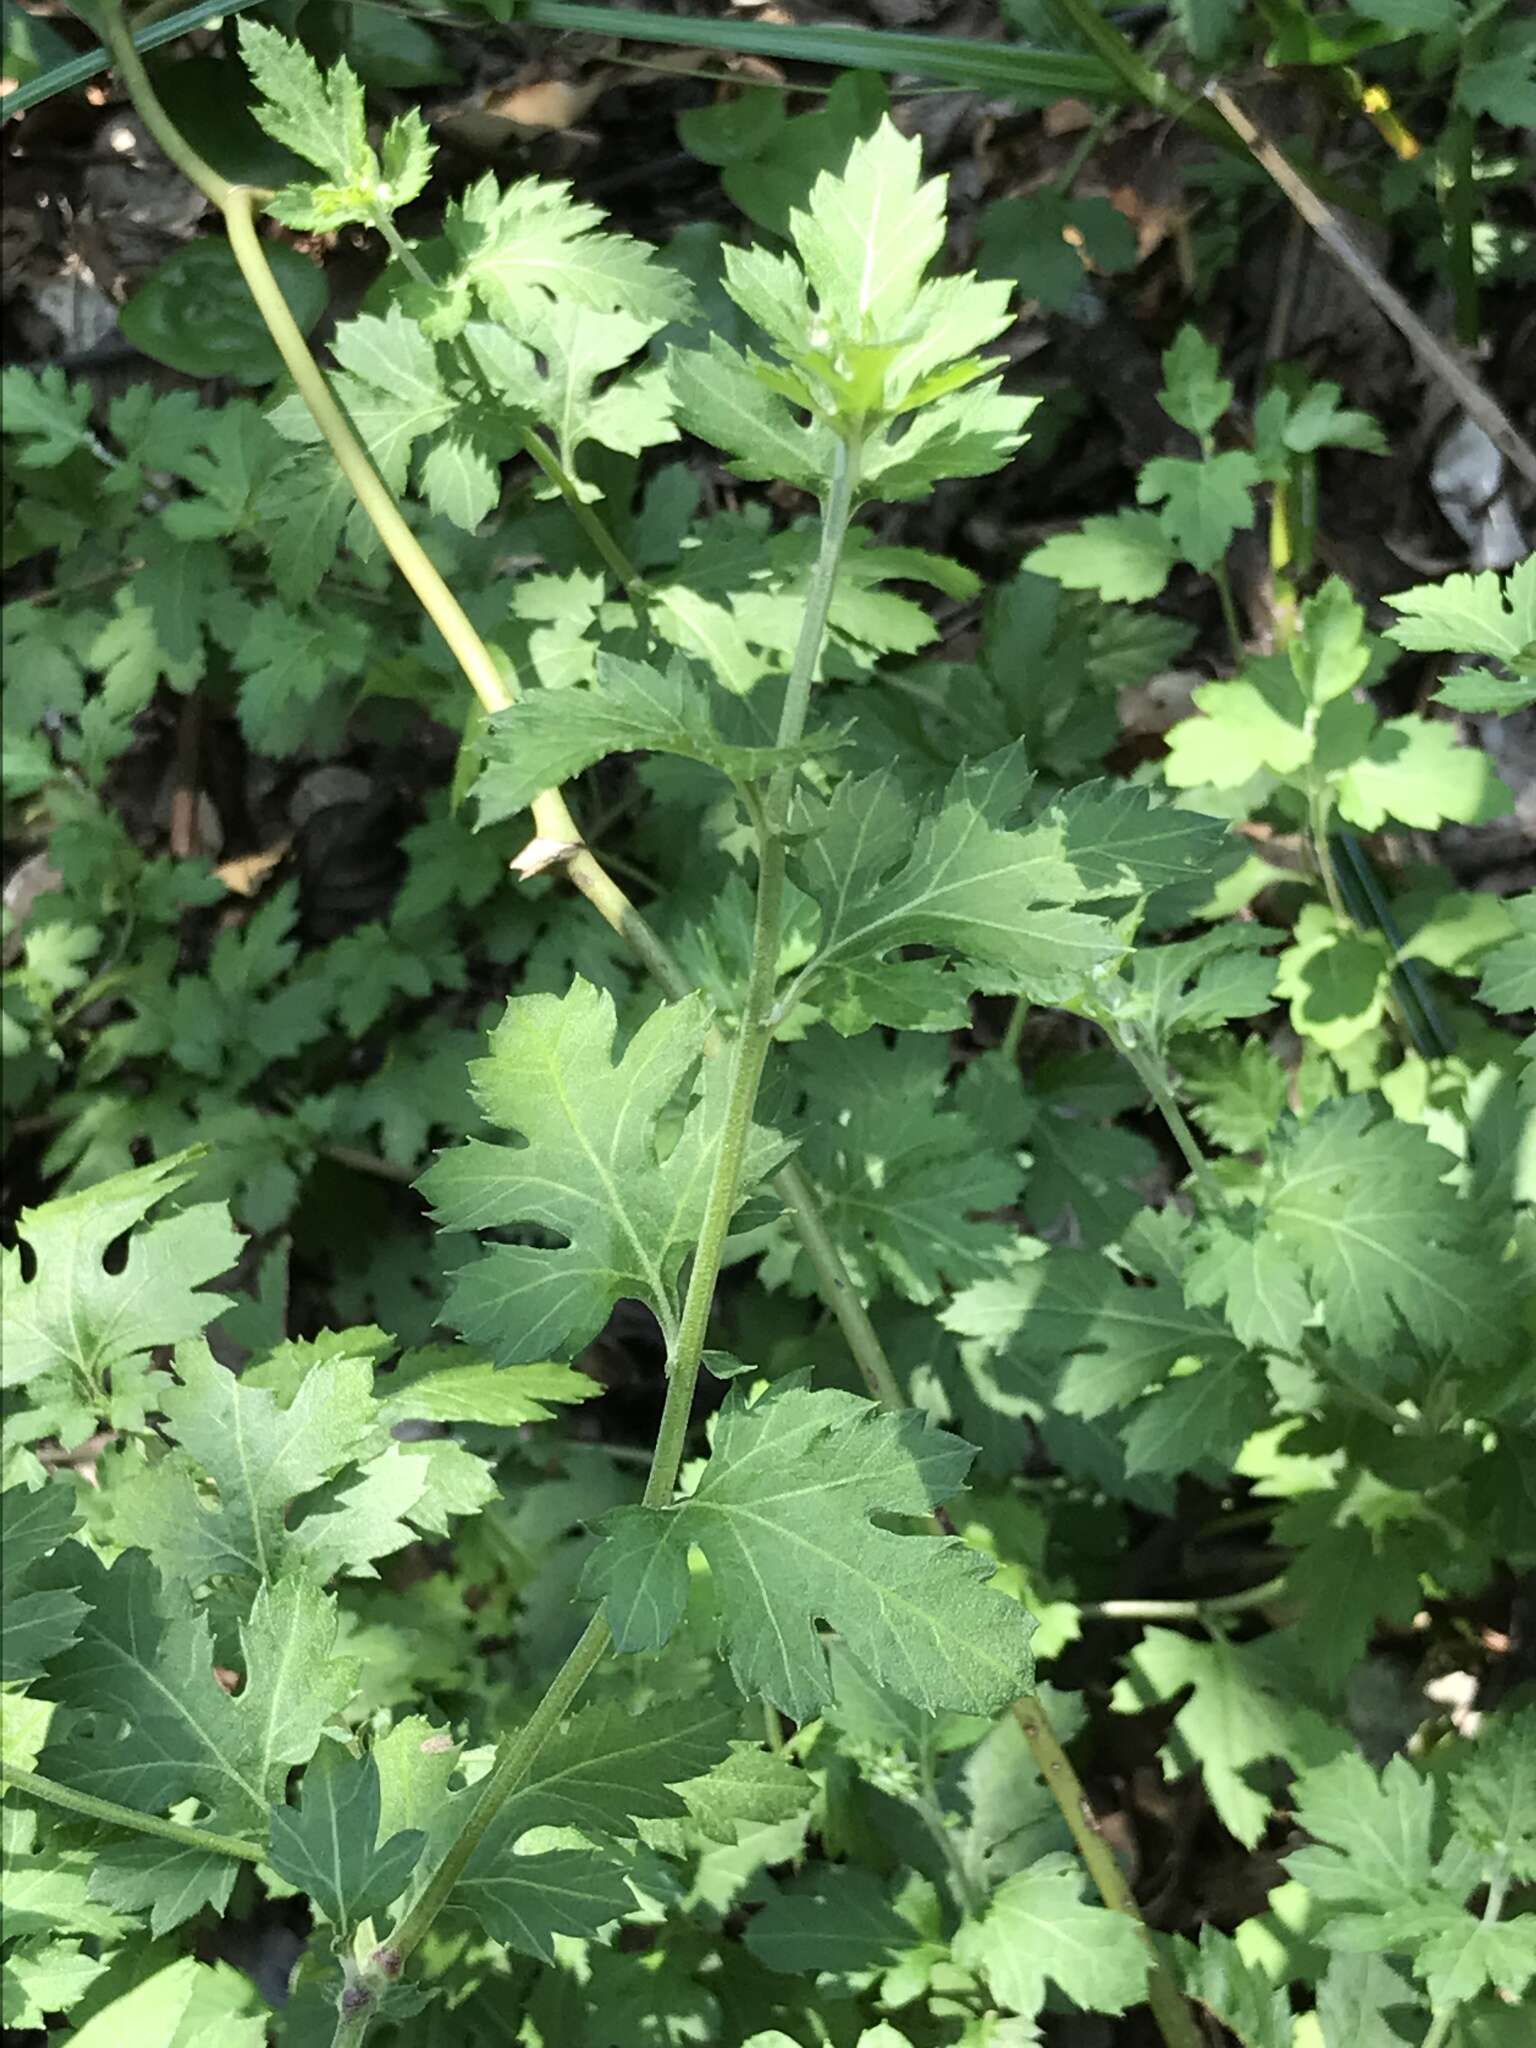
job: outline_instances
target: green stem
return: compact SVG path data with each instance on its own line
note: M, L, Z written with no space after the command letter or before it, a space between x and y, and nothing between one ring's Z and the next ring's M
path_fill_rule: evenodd
M1456 340L1466 348L1475 349L1480 339L1480 309L1474 245L1477 205L1474 165L1476 116L1461 103L1460 86L1470 66L1486 58L1488 39L1484 21L1476 20L1463 27L1453 108L1443 136L1443 208L1448 247L1448 266L1454 295Z
M799 636L779 720L777 743L780 747L792 745L802 737L808 715L810 698L836 584L837 572L850 522L858 474L858 446L839 438L829 487L823 506L821 541L811 577ZM779 769L771 782L765 807L765 828L770 837L781 837L787 820L795 776L793 765Z
M576 481L536 430L531 427L520 431L521 444L547 478L555 485L575 521L637 608L643 605L646 595L644 580L622 551L605 523L581 494Z
M256 1864L265 1861L266 1849L233 1837L156 1817L69 1787L7 1762L0 1764L0 1780L28 1796L98 1822L215 1855Z
M1095 1824L1083 1787L1052 1729L1039 1699L1030 1694L1015 1702L1012 1712L1106 1907L1127 1917L1136 1927L1149 1955L1148 2002L1167 2048L1205 2048L1201 2033L1188 2005L1166 1965L1144 1920L1119 1862Z
M765 824L759 840L759 876L752 956L741 1031L731 1047L732 1073L713 1170L679 1326L668 1364L667 1391L642 1505L659 1511L671 1503L686 1446L694 1396L723 1252L735 1207L763 1068L774 1036L773 1003L776 983L784 873L784 840ZM606 1620L595 1616L527 1721L503 1742L467 1820L399 1927L373 1956L374 1971L386 1982L396 1979L443 1907L496 1814L522 1781L614 1640ZM809 601L790 680L814 674L826 618L826 602L820 605L818 626ZM819 588L826 554L825 535L812 592ZM836 554L824 571L829 590L836 571ZM828 491L828 518L835 493Z
M1117 1025L1109 1013L1098 1011L1093 1016L1122 1057L1127 1060L1153 1100L1207 1203L1216 1211L1228 1207L1228 1202L1178 1103L1164 1065L1158 1057L1141 1047Z
M815 1273L821 1298L833 1313L870 1396L884 1408L900 1412L907 1404L882 1344L829 1231L814 1191L798 1164L792 1162L781 1169L772 1184L789 1209L798 1234Z
M600 1614L590 1622L529 1718L501 1744L491 1770L478 1787L475 1804L460 1831L402 1921L372 1958L376 1970L387 1983L396 1979L436 1919L484 1835L508 1797L526 1777L546 1741L551 1737L612 1642L611 1630Z
M1241 667L1245 657L1245 651L1229 573L1225 560L1219 560L1214 566L1211 573L1218 593L1224 625L1234 666Z
M1180 92L1162 72L1147 62L1117 26L1099 13L1092 0L1052 0L1055 7L1133 97L1229 149L1235 141L1227 124L1204 106Z
M1341 891L1333 859L1328 830L1332 799L1324 786L1316 785L1308 790L1308 835L1317 869L1322 880L1329 905L1342 928L1349 929L1351 922Z
M953 1830L949 1826L935 1785L931 1755L925 1742L919 1761L921 1784L918 1796L908 1801L939 1849L947 1867L955 1900L963 1916L974 1919L983 1912L986 1902L985 1895L975 1882Z
M1011 1066L1016 1062L1026 1020L1031 1006L1028 997L1019 996L1014 1001L998 1050L1004 1063Z
M1200 1621L1208 1617L1241 1613L1268 1605L1284 1591L1285 1581L1283 1574L1245 1590L1204 1600L1126 1599L1084 1604L1079 1611L1086 1616L1101 1620Z

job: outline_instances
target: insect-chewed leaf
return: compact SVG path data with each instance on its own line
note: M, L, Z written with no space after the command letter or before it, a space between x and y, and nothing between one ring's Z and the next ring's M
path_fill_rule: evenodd
M665 1509L621 1508L606 1518L583 1583L600 1598L621 1649L653 1649L667 1641L681 1618L688 1593L690 1547L698 1546L710 1563L717 1614L734 1675L744 1692L761 1694L799 1720L808 1719L832 1696L818 1621L833 1627L882 1682L928 1710L995 1711L1029 1682L1031 1620L1017 1604L985 1585L987 1562L954 1539L895 1533L872 1520L877 1515L923 1516L962 1486L973 1448L911 1414L887 1415L860 1397L783 1382L753 1406L733 1396L722 1413L711 1458L695 1494Z
M245 1683L234 1698L216 1680L208 1616L192 1612L184 1594L162 1586L146 1557L129 1552L108 1571L83 1547L71 1543L49 1562L55 1581L74 1588L92 1609L74 1646L49 1665L48 1694L63 1704L99 1719L93 1734L73 1733L44 1756L43 1769L78 1788L155 1814L194 1794L213 1810L215 1828L243 1831L263 1826L289 1766L310 1759L330 1718L348 1703L356 1684L357 1664L336 1654L337 1613L334 1600L305 1578L291 1578L259 1589L241 1633Z
M26 1388L37 1414L29 1440L54 1432L68 1444L80 1443L106 1414L120 1427L143 1427L146 1354L151 1346L173 1343L201 1331L224 1304L204 1286L235 1263L242 1241L222 1204L201 1204L153 1221L133 1236L122 1269L110 1273L103 1262L109 1247L192 1177L195 1152L183 1152L22 1213L17 1230L37 1261L33 1276L24 1280L17 1248L0 1256L4 1305L0 1333L0 1385Z
M701 1224L724 1106L727 1061L710 1062L700 1094L664 1160L657 1145L660 1121L698 1068L709 1026L708 1009L700 997L666 1006L645 1021L615 1061L616 1013L612 997L578 978L564 997L532 996L515 1000L492 1036L490 1055L472 1068L477 1099L490 1121L523 1137L520 1147L473 1141L440 1157L420 1182L442 1226L453 1230L532 1229L565 1240L558 1248L497 1244L455 1276L444 1317L503 1365L571 1355L598 1334L618 1299L639 1300L651 1308L667 1331L675 1325L677 1276ZM742 1199L784 1158L787 1147L775 1134L753 1129L739 1189Z

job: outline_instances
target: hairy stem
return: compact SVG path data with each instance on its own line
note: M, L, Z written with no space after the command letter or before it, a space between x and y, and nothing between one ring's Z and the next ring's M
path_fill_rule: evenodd
M163 1819L77 1790L7 1762L0 1764L0 1781L27 1796L112 1827L128 1830L181 1846L254 1864L265 1861L266 1851L262 1847L209 1830Z

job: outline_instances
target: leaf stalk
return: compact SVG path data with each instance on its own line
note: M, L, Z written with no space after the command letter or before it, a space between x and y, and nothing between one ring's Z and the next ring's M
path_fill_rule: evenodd
M180 1846L253 1864L265 1861L265 1848L215 1831L164 1819L70 1787L8 1762L0 1762L0 1782L34 1799L106 1825L142 1834Z

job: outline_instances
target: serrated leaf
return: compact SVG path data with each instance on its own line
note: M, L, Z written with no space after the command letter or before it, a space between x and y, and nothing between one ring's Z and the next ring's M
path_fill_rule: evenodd
M0 1497L0 1569L3 1573L3 1612L0 1616L0 1683L22 1683L37 1677L51 1660L75 1642L79 1622L87 1609L69 1589L32 1586L33 1571L69 1534L74 1518L74 1502L69 1484L56 1479L32 1492L8 1486Z
M1233 1019L1257 1015L1270 1007L1275 965L1264 952L1272 937L1262 926L1232 925L1212 929L1193 939L1133 949L1116 983L1098 989L1090 1002L1111 1014L1128 1041L1151 1046L1160 1058L1176 1036L1188 1031L1208 1031Z
M1536 662L1536 555L1529 556L1504 576L1495 571L1447 576L1443 581L1388 595L1384 601L1402 616L1387 629L1388 637L1407 649L1485 655L1502 662L1518 674L1529 673Z
M1093 590L1107 602L1137 603L1159 595L1179 555L1157 514L1125 508L1113 514L1091 516L1076 530L1053 535L1024 558L1023 569L1051 578L1071 590Z
M407 1419L479 1424L510 1429L551 1419L555 1404L577 1403L597 1398L603 1390L598 1382L574 1367L548 1362L499 1369L488 1363L464 1363L458 1350L445 1346L407 1353L395 1371L377 1383L379 1421L391 1425Z
M276 1874L305 1893L339 1935L382 1911L403 1891L427 1840L420 1830L400 1830L381 1841L379 1772L372 1756L351 1757L336 1744L323 1744L304 1774L297 1808L277 1804L271 1809L269 1863Z
M1506 717L1536 705L1536 682L1500 676L1489 670L1473 668L1459 672L1434 692L1432 701L1459 712Z
M183 1152L22 1213L16 1228L36 1261L33 1276L23 1280L19 1250L4 1253L0 1378L9 1387L29 1386L43 1435L51 1429L71 1445L82 1441L105 1414L120 1428L143 1428L146 1393L143 1358L151 1346L174 1343L201 1330L224 1305L223 1297L205 1291L204 1284L233 1266L242 1244L221 1204L204 1204L152 1221L132 1236L121 1270L109 1273L103 1262L109 1247L194 1176L197 1153Z
M972 1448L910 1416L884 1414L857 1397L781 1383L751 1408L733 1394L721 1416L710 1461L693 1495L665 1509L625 1508L608 1517L583 1582L602 1602L621 1649L658 1648L676 1629L688 1595L688 1548L697 1544L711 1565L714 1599L737 1683L803 1721L831 1696L826 1660L814 1623L825 1620L883 1683L931 1710L991 1711L1015 1695L1027 1680L1029 1620L1018 1606L983 1585L987 1567L979 1555L943 1538L896 1535L869 1520L874 1513L922 1516L961 1485Z
M1244 1230L1235 1223L1220 1218L1208 1220L1203 1243L1184 1269L1187 1299L1202 1306L1220 1305L1234 1334L1243 1345L1293 1351L1300 1347L1302 1330L1312 1317L1313 1304L1300 1268L1286 1247L1256 1229Z
M1170 1778L1179 1778L1198 1767L1218 1818L1236 1839L1252 1849L1271 1821L1271 1799L1246 1781L1246 1770L1274 1756L1301 1762L1322 1738L1322 1724L1314 1713L1275 1692L1260 1646L1234 1643L1221 1637L1205 1643L1152 1626L1128 1657L1129 1673L1116 1684L1111 1703L1118 1712L1139 1712L1156 1701L1171 1700L1190 1686L1193 1694L1176 1714L1161 1761ZM1329 1737L1334 1748L1348 1738Z
M1372 735L1366 748L1338 777L1340 814L1366 831L1378 830L1389 818L1414 829L1432 830L1447 821L1478 824L1509 813L1514 801L1482 751L1461 744L1452 723L1410 715L1383 723Z
M981 806L998 802L1011 764L1005 759L962 773L951 786L951 797L913 824L910 807L892 778L844 779L827 805L803 794L799 822L806 833L793 867L795 881L820 907L822 918L817 954L803 978L812 985L845 969L872 971L898 946L920 943L986 966L988 988L1004 987L1046 1002L1070 994L1095 967L1120 949L1107 923L1066 908L1089 893L1066 853L1063 830L1047 821L1019 832L1002 829Z
M921 180L921 150L917 140L904 137L887 118L872 135L854 142L841 176L825 171L813 187L804 213L791 214L791 233L822 311L852 339L888 339L893 326L906 312L926 269L943 244L946 179Z
M288 1404L219 1364L204 1343L183 1345L177 1355L178 1384L168 1381L158 1400L178 1452L109 1491L115 1540L150 1551L161 1570L194 1586L221 1574L270 1580L303 1553L286 1523L287 1504L338 1473L379 1431L372 1398L373 1369L365 1357L317 1363ZM201 1483L204 1476L214 1482L218 1503L209 1505Z
M267 2016L254 2010L261 1996L250 1978L227 1963L208 1965L189 1955L157 1969L127 1991L96 2009L85 2023L71 2033L72 2048L120 2048L129 2041L139 2048L240 2048L261 2048L267 2036Z
M678 658L665 670L610 654L598 655L596 682L584 689L531 692L491 721L483 746L487 765L475 787L483 824L494 822L524 809L541 790L554 787L612 753L657 751L708 765L739 784L760 781L782 765L801 760L827 747L826 735L813 734L788 750L774 745L745 702Z
M171 1844L148 1838L134 1838L102 1844L95 1852L89 1882L90 1896L117 1911L138 1916L148 1912L150 1933L155 1936L171 1931L210 1907L217 1914L227 1906L241 1865L231 1858L189 1846Z
M1292 2048L1293 2013L1287 1989L1276 1986L1264 1970L1246 1957L1236 1941L1208 1925L1201 1930L1198 1948L1181 1940L1175 1944L1179 1980L1184 1993L1211 2013L1246 2048Z
M1233 385L1221 375L1219 351L1193 325L1184 324L1162 357L1163 385L1158 399L1169 416L1196 436L1205 436L1222 418L1233 400Z
M444 1316L499 1363L514 1364L573 1354L597 1335L618 1299L646 1302L669 1333L676 1326L678 1275L701 1222L723 1110L722 1062L713 1062L703 1092L664 1161L657 1154L658 1121L698 1067L710 1021L698 998L666 1006L644 1023L615 1062L616 1013L611 996L578 979L564 997L530 996L514 1001L492 1036L490 1056L472 1067L476 1098L490 1122L522 1136L519 1148L474 1141L441 1156L420 1182L443 1228L462 1230L532 1226L565 1240L561 1249L497 1245L454 1276ZM750 1140L740 1190L742 1198L785 1156L782 1141L759 1129Z
M802 424L788 401L756 374L757 358L739 352L714 336L707 350L669 349L667 365L668 380L680 425L724 451L735 474L752 481L782 481L815 490L829 477L835 461L835 444L830 430L818 421Z
M1536 891L1508 900L1505 906L1516 921L1519 935L1492 950L1483 960L1479 999L1500 1013L1513 1013L1536 1008Z
M1405 2037L1386 2019L1386 2013L1413 2005L1416 1997L1407 1984L1382 1957L1366 1954L1335 1953L1317 1987L1316 2011L1323 2038L1323 2048L1406 2048Z
M62 1703L99 1719L92 1737L76 1734L44 1753L43 1770L83 1789L153 1813L195 1793L212 1809L214 1828L243 1832L260 1829L290 1765L309 1761L328 1719L348 1703L356 1683L357 1665L337 1655L335 1602L305 1579L290 1579L259 1588L241 1634L245 1684L234 1698L217 1683L208 1621L161 1584L146 1557L130 1551L109 1570L73 1544L52 1561L60 1582L71 1584L92 1609L76 1645L51 1664L48 1690Z
M434 150L418 110L413 109L390 124L381 145L383 163L368 141L365 97L361 81L343 58L323 73L303 46L260 24L244 18L239 24L239 48L262 99L251 109L263 130L324 174L323 182L294 182L266 201L267 210L291 228L327 232L351 223L374 224L418 196L428 182Z
M1420 1128L1396 1122L1375 1122L1368 1099L1356 1096L1320 1107L1305 1124L1282 1133L1272 1152L1272 1185L1265 1203L1267 1227L1304 1270L1330 1336L1368 1358L1382 1357L1405 1326L1427 1348L1484 1364L1505 1357L1511 1342L1510 1290L1513 1280L1476 1209L1445 1182L1452 1161Z
M789 1885L778 1888L748 1925L744 1941L751 1954L769 1970L787 1974L829 1973L844 1976L892 1966L918 1939L914 1926L891 1903L888 1886L872 1872L855 1866L831 1866L808 1874Z
M1051 1982L1083 2010L1119 2014L1143 1995L1149 1958L1135 1926L1125 1915L1082 1901L1080 1871L1070 1855L1052 1855L1005 1881L990 1900L983 1918L963 1925L952 1945L957 1962L982 1974L996 2000L1028 2019L1041 2011Z
M1175 456L1158 456L1143 466L1137 480L1137 503L1159 505L1158 519L1178 555L1197 569L1211 572L1222 559L1235 534L1251 525L1257 513L1253 490L1260 480L1259 464L1244 450L1231 450L1197 461Z
M634 457L652 446L678 439L665 378L655 366L634 369L632 360L662 323L564 301L531 309L520 322L516 337L489 323L471 322L464 331L465 341L495 396L551 430L561 466L584 498L601 496L596 486L581 481L577 463L582 449L589 441ZM628 371L598 390L599 384L614 373Z
M1128 1403L1185 1361L1196 1360L1211 1368L1238 1363L1243 1351L1219 1317L1187 1303L1180 1280L1177 1251L1164 1224L1143 1211L1143 1220L1121 1235L1125 1267L1100 1254L1054 1249L1043 1258L1018 1257L990 1280L958 1296L940 1319L956 1331L975 1335L983 1308L988 1345L994 1352L1060 1368L1055 1400L1066 1412L1091 1419ZM1153 1285L1126 1285L1126 1266Z
M1536 1879L1536 1709L1489 1715L1476 1742L1459 1748L1459 1764L1450 1781L1450 1805L1458 1833L1489 1856L1498 1858L1518 1881Z
M444 227L454 260L453 285L474 295L490 314L516 334L553 303L624 313L653 327L688 316L692 294L684 277L657 258L654 248L627 235L603 231L601 210L571 197L568 183L528 178L503 187L488 173L448 207Z
M1272 1407L1264 1376L1254 1360L1227 1361L1172 1376L1161 1389L1141 1402L1122 1433L1127 1473L1227 1472L1249 1437L1267 1421Z

